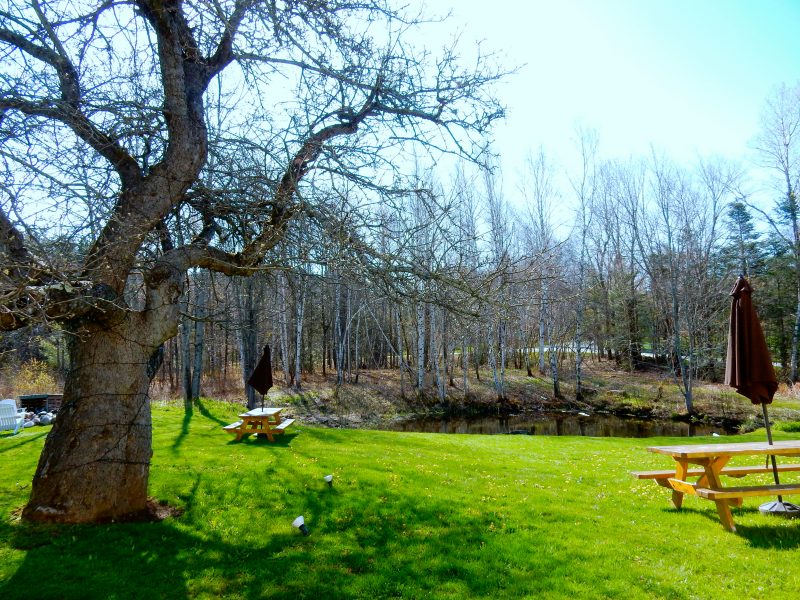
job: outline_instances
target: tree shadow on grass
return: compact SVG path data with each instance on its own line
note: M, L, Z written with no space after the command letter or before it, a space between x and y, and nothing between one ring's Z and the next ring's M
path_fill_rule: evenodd
M27 444L35 441L47 435L50 432L46 431L31 436L27 436L23 438L17 438L14 435L13 437L21 440L17 443L8 445L4 444L0 449L0 454L19 448ZM4 438L0 438L0 442L1 440Z
M493 515L479 512L467 517L461 501L432 501L419 495L417 490L362 489L348 485L328 487L322 480L308 488L288 470L277 474L288 479L286 488L261 497L259 488L243 485L232 490L227 480L195 480L183 518L161 522L82 526L52 526L0 523L0 543L26 553L10 579L0 584L0 596L5 600L20 598L192 598L196 597L285 598L419 597L447 590L447 594L468 597L502 596L510 584L516 593L539 594L558 589L572 567L557 555L536 549L551 544L532 527L505 531L493 529ZM306 538L290 525L296 514L304 514L311 534ZM220 497L223 488L230 502L219 506L203 506L203 498ZM274 509L274 501L285 495L285 508ZM499 561L491 555L496 548L504 548ZM594 582L584 580L579 584L590 590ZM515 544L519 553L505 549L505 544ZM524 576L520 575L517 563L524 563ZM242 505L255 507L242 512Z
M174 452L178 451L183 442L188 435L191 421L194 413L193 409L190 406L184 413L181 425L181 429L171 448Z
M195 403L199 411L202 416L223 426L227 425L229 423L225 420L223 420L213 415L203 403L201 399L196 399Z
M733 535L737 535L747 540L750 545L757 548L772 549L794 550L800 547L800 519L795 520L794 526L789 528L781 527L783 523L782 517L766 515L760 515L758 508L748 507L733 508L732 513L736 531ZM705 510L698 508L682 508L680 512L702 516L718 525L721 533L730 534L720 523L718 514L714 505L710 503L710 510ZM755 514L762 516L765 521L763 525L749 526L737 522L737 518L745 514ZM663 509L674 513L674 509Z
M171 447L173 453L178 451L189 434L191 423L194 417L194 410L190 409L185 411L182 421L180 431ZM193 406L196 406L201 416L211 422L224 426L230 423L226 420L221 419L210 412L201 399L197 399L193 402Z
M165 521L161 523L69 526L0 525L0 538L10 538L15 549L27 551L23 562L6 583L0 583L0 595L6 600L18 598L63 599L106 598L132 599L145 597L171 599L236 595L247 598L262 597L271 582L279 577L282 569L291 568L303 557L286 558L278 562L273 559L295 540L290 534L274 536L264 545L247 544L207 537Z

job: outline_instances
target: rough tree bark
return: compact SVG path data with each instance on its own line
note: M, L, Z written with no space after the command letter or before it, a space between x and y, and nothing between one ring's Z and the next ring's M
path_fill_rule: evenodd
M151 453L151 427L148 362L163 340L177 334L178 312L176 302L170 306L149 312L124 314L118 322L72 323L68 347L72 369L65 383L64 398L57 423L47 437L33 481L31 497L23 512L23 517L29 520L79 523L112 520L121 516L140 514L146 510L147 486Z

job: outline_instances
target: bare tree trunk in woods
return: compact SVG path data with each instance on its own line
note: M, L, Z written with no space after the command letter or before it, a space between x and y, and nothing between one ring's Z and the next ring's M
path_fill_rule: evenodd
M468 399L469 394L468 383L468 361L467 340L466 336L462 336L462 374L463 396L464 400Z
M181 352L181 367L184 404L185 410L189 413L192 409L191 363L191 321L189 317L189 299L190 287L187 285L187 290L181 302L181 321L180 330Z
M400 390L401 398L405 398L405 386L404 369L403 348L403 338L401 329L401 316L399 307L395 309L397 338L396 349L398 360L398 364L400 384Z
M349 285L347 288L346 304L345 337L345 355L347 375L348 382L352 383L353 379L352 372L352 350L351 346L352 336L352 290Z
M295 316L295 360L294 387L297 391L301 389L302 357L302 338L305 308L306 294L306 284L305 279L301 277L298 283L299 287L297 300L295 306L296 311Z
M200 279L197 290L196 299L194 328L193 361L193 368L191 388L191 401L197 400L200 396L201 379L203 370L203 362L205 351L204 345L205 339L205 325L207 293L204 282Z
M222 363L222 378L224 382L228 382L228 373L229 351L229 332L227 324L224 328L223 344L224 344L223 350Z
M498 336L500 356L499 373L499 382L498 397L502 400L506 400L505 389L505 375L507 359L507 326L505 321L501 320L498 325Z
M687 365L684 359L680 333L680 317L677 282L671 282L671 295L673 330L673 351L674 361L677 362L682 383L684 400L688 414L693 414L693 396L692 381L691 364Z
M335 297L334 308L335 312L334 333L335 358L337 377L336 382L337 390L342 385L344 378L344 373L343 369L345 344L344 343L344 334L341 313L341 276L337 275L337 279L335 287Z
M417 369L417 375L416 386L418 394L423 392L425 383L425 307L423 302L417 301L416 306L417 328L417 355L416 359Z
M550 357L550 367L552 376L553 388L554 396L559 399L563 398L560 391L560 387L558 370L557 359L557 353L551 346L549 351Z
M585 315L586 293L585 287L586 237L585 210L584 208L582 218L584 222L581 233L582 240L581 245L581 251L578 268L579 272L578 279L578 293L576 309L575 334L574 340L575 364L575 397L577 401L582 401L584 397L582 381L582 376L583 328Z
M302 299L303 303L303 327L302 332L304 335L301 341L302 347L300 357L304 359L301 369L309 374L313 374L315 370L314 359L314 328L315 318L313 297L310 303L307 302L308 290L308 281L304 278L304 283ZM312 325L305 326L306 321ZM313 295L313 288L311 292Z
M174 339L172 345L172 352L173 360L172 364L171 381L170 383L172 391L177 391L179 388L179 376L180 378L179 370L180 358L179 353L180 351L178 339Z
M430 354L435 376L438 395L440 403L444 404L446 396L445 391L445 375L442 374L440 360L440 348L443 354L447 354L443 346L439 346L438 341L441 337L438 330L436 315L436 308L432 306L430 316L430 327L431 349Z
M546 325L547 301L547 283L543 280L542 285L541 300L539 316L539 354L538 359L540 375L544 376L546 374L545 359L545 341L547 328Z
M257 406L256 392L251 386L247 385L247 381L255 368L258 358L258 350L256 309L254 304L255 288L256 284L254 278L250 277L242 280L237 287L236 296L239 321L239 340L242 376L245 390L248 409L252 410Z
M427 315L428 321L427 349L426 347L427 358L426 362L429 366L433 379L433 386L438 390L440 379L440 373L438 359L438 326L436 322L436 307L432 305L428 307Z
M553 344L552 333L552 322L548 328L548 341L550 369L553 385L553 392L555 397L559 399L563 399L560 390L559 376L557 358L557 351Z
M360 367L360 356L361 318L361 310L357 311L355 335L354 351L355 373L355 378L350 380L357 384L358 382Z
M575 345L575 373L576 377L575 388L575 394L576 400L583 401L582 370L582 336L583 314L583 299L578 299L578 317L576 321L576 330L574 343Z
M582 362L584 314L585 310L587 246L587 241L590 213L590 208L594 200L596 185L596 159L598 143L597 133L579 126L576 130L578 147L582 161L582 167L580 173L575 180L571 180L572 187L579 201L580 247L580 253L578 265L578 282L575 336L574 342L576 383L575 388L575 396L578 401L583 400L582 377Z
M476 347L472 354L473 358L473 364L475 371L476 375L476 379L479 383L481 381L480 374L480 366L482 355L478 352Z
M445 374L448 379L448 385L451 387L455 387L454 378L454 369L450 359L451 344L454 352L454 342L452 345L448 340L448 327L449 323L447 317L447 311L443 310L442 323L442 336L443 358Z
M530 340L525 334L525 330L520 330L520 338L523 342L522 354L523 362L526 372L527 377L533 377L531 365L530 354Z
M277 275L278 309L278 315L281 357L281 366L286 387L291 387L290 351L289 346L288 323L287 314L288 316L287 287L287 275L280 271Z
M497 323L497 331L495 325L491 324L487 331L488 362L491 368L494 386L498 401L502 401L505 399L504 390L504 385L502 372L502 364L498 366L498 346L502 348L502 342L500 341L501 335L500 331L501 325ZM496 332L498 339L495 339ZM502 349L500 350L502 358Z
M798 346L800 346L800 281L797 282L797 297L796 310L792 337L791 348L790 379L792 383L796 382L798 378Z

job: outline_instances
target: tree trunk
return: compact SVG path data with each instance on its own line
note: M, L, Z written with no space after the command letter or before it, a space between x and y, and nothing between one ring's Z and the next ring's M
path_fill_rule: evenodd
M431 342L430 353L430 358L431 362L440 403L444 404L446 397L445 383L446 371L446 350L443 339L441 347L439 344L442 335L439 331L439 324L437 323L436 308L432 306L430 312L430 338ZM442 373L440 361L440 347L441 352L444 356L443 360L445 365L445 374Z
M279 273L277 277L278 289L279 330L280 338L281 360L281 366L286 387L291 386L291 375L289 350L288 327L288 316L287 287L287 276L283 273Z
M417 373L416 387L419 393L423 392L425 381L424 377L425 371L425 305L421 302L416 302L417 334L417 355L416 359Z
M584 225L582 232L582 241L579 267L578 288L578 295L577 299L574 344L575 368L575 397L578 402L583 401L584 397L583 390L583 382L582 378L583 372L583 358L582 354L583 348L583 333L585 313L585 280L586 244L585 240L586 234L586 229Z
M678 300L678 292L677 285L673 284L672 289L673 343L673 349L674 361L677 361L678 371L677 376L680 376L679 386L684 397L684 402L688 414L693 414L693 399L691 375L691 364L687 367L684 359L680 336L680 316Z
M335 317L334 334L335 338L334 342L335 352L335 364L337 375L336 381L337 389L343 382L344 337L344 333L341 315L341 278L337 275L335 294Z
M207 291L203 288L203 282L199 281L196 300L194 330L193 359L191 393L191 400L193 401L198 399L200 395L200 387L203 368L203 364L205 339L205 324Z
M552 380L554 396L559 399L563 399L560 389L560 385L558 368L557 353L552 337L551 326L548 329L547 333L548 337L547 341L549 357L550 368Z
M792 338L791 355L790 379L793 384L797 380L798 370L798 348L800 345L800 284L798 284L797 291L797 300L795 318ZM797 269L800 269L800 265L798 265Z
M241 289L237 290L237 302L239 321L239 332L241 367L243 380L247 401L247 406L250 411L256 407L256 391L246 383L255 368L258 358L257 329L256 309L254 304L255 284L252 278L248 278L243 281Z
M301 389L302 357L302 337L305 308L306 294L306 285L304 279L299 282L300 287L298 294L298 298L295 305L295 360L294 387L297 391Z
M110 521L145 512L150 459L152 452L148 367L149 358L160 342L146 339L147 328L136 315L130 315L124 322L108 329L93 325L91 330L75 332L70 336L69 355L72 367L65 384L63 401L59 416L46 440L33 481L31 497L22 515L26 520L78 523Z
M502 401L506 400L505 391L505 374L507 359L507 328L505 320L501 320L498 325L499 359L499 381L498 398Z
M462 336L462 374L463 396L464 400L468 399L469 394L468 387L468 361L467 344L467 340L466 336Z
M347 289L346 306L345 335L345 357L347 368L347 381L351 384L353 380L352 369L352 352L351 343L352 333L351 328L353 319L352 318L352 290L349 285Z
M542 288L540 309L539 316L539 358L538 356L539 371L541 375L546 375L545 360L545 348L546 326L547 296L547 283L542 281Z
M530 355L530 341L527 336L521 335L521 339L523 340L524 348L522 349L522 353L523 363L526 369L526 373L528 377L533 377L531 366Z
M396 349L398 362L400 385L400 392L401 398L405 399L404 369L403 348L403 339L401 329L401 315L399 307L395 308L396 320L397 340Z
M187 285L187 290L181 301L182 311L180 330L181 354L181 369L185 411L192 411L191 363L191 321L188 316L189 304L189 290Z
M361 312L359 309L357 312L355 333L354 350L355 373L355 377L350 376L351 382L358 383L359 373L360 373L361 355L360 341L361 339Z

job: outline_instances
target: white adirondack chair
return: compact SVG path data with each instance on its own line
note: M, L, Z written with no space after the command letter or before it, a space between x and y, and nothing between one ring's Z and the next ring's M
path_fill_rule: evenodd
M14 399L5 399L0 401L0 431L11 430L16 434L23 425L24 421L24 409L18 409Z

